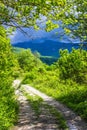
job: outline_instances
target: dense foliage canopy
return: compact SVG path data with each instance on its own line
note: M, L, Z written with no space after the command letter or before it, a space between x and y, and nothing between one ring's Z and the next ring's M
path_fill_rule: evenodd
M19 27L26 27L33 26L36 28L34 29L39 29L39 28L44 21L43 19L45 19L46 25L45 29L47 30L45 31L49 31L52 29L57 28L61 25L55 24L54 25L53 20L60 20L62 21L62 26L67 34L70 34L71 37L75 37L77 36L80 38L81 42L85 41L86 43L87 37L87 1L85 0L17 0L0 0L0 24L8 25L9 26L21 28ZM45 18L42 17L45 16Z

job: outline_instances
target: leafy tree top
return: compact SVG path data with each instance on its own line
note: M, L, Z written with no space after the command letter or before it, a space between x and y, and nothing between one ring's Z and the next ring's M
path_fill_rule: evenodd
M46 31L50 31L52 29L57 28L60 26L53 23L53 20L61 20L65 33L70 34L72 33L71 37L79 36L82 42L87 40L87 4L87 0L0 0L0 24L2 24L6 25L20 28L21 27L26 27L33 26L36 28L34 29L39 29L39 25L41 25L41 21L37 22L37 19L41 20L41 16L46 16L47 20L46 21Z

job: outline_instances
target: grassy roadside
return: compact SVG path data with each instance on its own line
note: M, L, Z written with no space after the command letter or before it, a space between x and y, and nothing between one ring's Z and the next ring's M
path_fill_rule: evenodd
M70 80L64 81L59 81L58 77L53 73L55 72L51 73L50 72L46 74L44 74L33 80L33 82L30 82L30 79L29 81L27 77L27 80L23 81L24 84L29 84L34 87L50 96L51 96L55 99L63 103L74 111L83 118L87 123L87 85L85 84L78 84Z
M34 82L33 82L32 86L33 86L39 90L45 93L50 96L51 96L57 100L60 101L65 104L77 113L87 122L87 89L86 85L81 85L73 83L74 84L65 83L67 84L60 83L56 81L54 82L54 86L52 82L53 81L49 81L47 82L43 82L39 84L38 84Z
M36 95L30 95L29 93L25 92L26 91L22 88L21 90L27 98L31 106L34 111L36 116L37 116L37 118L38 120L42 112L43 107L44 109L44 111L50 112L52 116L54 116L55 117L57 121L58 127L59 128L62 130L62 129L65 130L63 129L68 130L66 123L66 122L62 116L56 109L51 106L47 105L49 104L44 103L44 102L42 98ZM46 114L48 114L47 112Z

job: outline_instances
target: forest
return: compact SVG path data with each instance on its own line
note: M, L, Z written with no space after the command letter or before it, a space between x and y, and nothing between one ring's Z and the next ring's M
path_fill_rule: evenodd
M79 115L83 119L87 122L87 50L83 49L83 45L86 49L87 43L87 1L85 0L47 0L18 0L20 1L14 0L13 1L7 0L0 0L0 130L8 130L17 123L19 110L19 105L17 101L17 97L15 95L15 91L12 84L15 79L22 79L21 84L28 84L34 87L52 97L56 100L64 104L70 108ZM33 26L36 30L41 29L42 20L40 23L41 16L46 16L46 24L43 28L44 30L49 31L59 27L60 25L54 23L54 20L62 20L62 28L64 29L64 33L68 35L73 38L80 38L80 46L78 49L72 48L72 50L70 53L67 49L63 50L61 48L59 52L60 56L56 61L49 65L50 59L44 59L44 57L41 58L38 52L34 53L29 49L21 49L21 51L17 51L17 48L11 46L10 38L8 38L17 27L21 31L23 27L28 27ZM45 60L45 62L42 61Z

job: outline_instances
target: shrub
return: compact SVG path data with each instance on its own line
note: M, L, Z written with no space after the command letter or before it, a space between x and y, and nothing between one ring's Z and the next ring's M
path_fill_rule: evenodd
M9 39L7 39L6 34L6 33L3 27L0 26L0 130L8 130L10 126L12 126L15 121L16 121L17 115L17 110L18 108L17 103L15 99L14 90L12 87L12 82L13 78L12 78L15 66L16 65L17 67L16 60L15 61L14 56L12 52L11 51L11 47Z
M87 57L87 52L84 50L76 49L78 50L72 49L72 52L70 53L69 54L68 50L60 50L60 57L58 61L58 65L60 70L60 78L62 79L66 79L64 80L68 79L72 79L72 80L77 82L80 83L84 82L86 81L87 69L87 59L86 61Z

